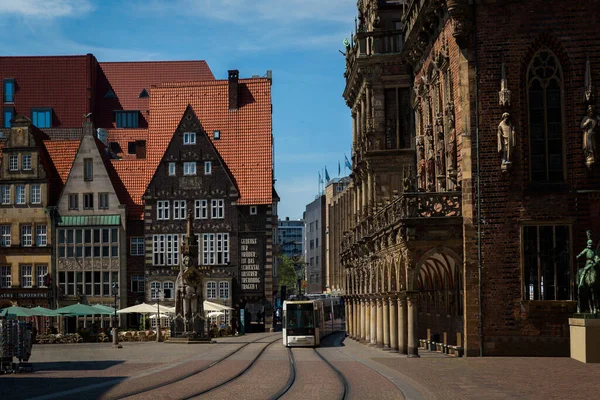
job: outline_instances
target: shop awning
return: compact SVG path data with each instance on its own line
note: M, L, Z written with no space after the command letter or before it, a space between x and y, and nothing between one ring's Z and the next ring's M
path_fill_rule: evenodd
M71 226L116 226L120 225L120 215L91 215L89 216L63 216L59 217L58 222L58 227Z

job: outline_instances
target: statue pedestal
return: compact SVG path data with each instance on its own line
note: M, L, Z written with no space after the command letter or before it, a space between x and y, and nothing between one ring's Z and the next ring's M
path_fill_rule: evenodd
M600 363L600 319L594 317L581 314L569 319L570 331L570 357L584 363Z

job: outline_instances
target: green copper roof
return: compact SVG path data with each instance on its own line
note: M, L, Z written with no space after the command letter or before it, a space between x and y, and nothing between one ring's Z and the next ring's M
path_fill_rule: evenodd
M59 217L58 222L58 226L111 226L120 225L120 215L96 215L92 216L65 216Z

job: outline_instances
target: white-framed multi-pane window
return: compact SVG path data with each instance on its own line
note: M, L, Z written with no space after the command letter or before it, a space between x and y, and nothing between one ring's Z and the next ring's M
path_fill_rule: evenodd
M211 215L212 219L223 219L224 217L224 200L222 199L212 199L211 202Z
M32 170L32 156L29 154L26 154L22 155L22 170Z
M1 186L0 187L0 202L5 205L11 203L11 186L7 185L3 185Z
M217 282L212 281L208 281L206 284L206 295L207 299L217 299Z
M10 155L9 158L9 171L18 171L18 155Z
M31 288L33 285L33 266L31 265L21 265L20 268L21 272L20 279L21 287L24 288Z
M224 299L228 299L230 296L230 287L229 282L225 281L220 281L219 284L219 298Z
M46 265L36 265L36 270L37 284L36 282L37 287L41 288L46 287L46 277L48 273L48 266Z
M32 225L26 224L22 225L21 226L21 246L32 246L33 242L32 231Z
M9 225L0 225L0 247L6 247L11 246L11 226Z
M170 219L170 202L168 201L159 200L158 202L157 200L157 219L160 220L166 220Z
M194 132L184 132L184 145L196 144L196 133Z
M186 200L174 200L173 203L173 219L186 219Z
M130 252L131 256L143 256L144 254L144 237L131 237L130 240Z
M119 272L113 271L58 271L58 284L60 292L68 296L73 296L79 294L112 297L111 287L115 283L119 283Z
M176 174L176 163L174 162L169 162L168 165L168 172L169 176L175 176Z
M39 247L47 246L47 225L43 224L45 225L36 225L36 246L41 246Z
M200 200L195 200L195 219L208 219L208 200L204 199Z
M174 283L170 281L165 281L167 282L163 282L163 287L164 299L173 299L174 297Z
M30 203L33 204L41 204L41 185L37 184L32 184L34 185L30 185Z
M150 299L152 300L156 300L160 298L160 292L162 288L161 282L155 281L154 281L150 283Z
M205 175L209 175L212 174L212 162L210 161L205 161L204 164L204 173Z
M96 258L119 257L119 228L61 228L57 230L58 240L57 249L59 258Z
M136 293L144 293L145 291L145 278L143 274L133 274L135 275L131 275L131 292Z
M0 288L9 288L12 286L11 271L11 266L0 266Z
M153 235L153 265L159 265L175 266L179 265L179 246L180 242L178 234L161 234L159 235Z
M229 261L229 233L204 233L202 236L202 257L203 265L216 265L227 264Z
M196 163L195 161L193 162L184 162L184 175L196 175Z
M174 299L174 283L170 281L162 282L156 281L150 282L150 300L159 300L161 291L164 295L164 299Z
M25 186L23 185L17 185L16 188L16 196L15 203L19 205L27 204L26 203L26 195Z

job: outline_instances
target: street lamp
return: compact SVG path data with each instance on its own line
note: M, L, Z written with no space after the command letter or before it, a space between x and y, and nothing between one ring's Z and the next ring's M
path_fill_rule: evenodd
M156 341L159 342L161 341L161 327L160 306L160 300L164 300L164 292L161 288L158 293L157 304L157 321L156 319L157 325L157 332Z
M119 287L117 282L116 284L116 282L112 284L112 293L114 296L114 308L115 310L114 315L112 332L113 334L113 346L117 348L122 348L118 341L117 315L117 307L118 291Z

